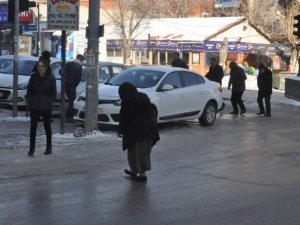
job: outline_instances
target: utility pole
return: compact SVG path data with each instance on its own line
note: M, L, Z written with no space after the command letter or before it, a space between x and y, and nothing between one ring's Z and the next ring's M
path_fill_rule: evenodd
M38 18L37 25L37 47L36 45L37 49L37 54L36 52L37 56L41 55L39 54L40 50L40 34L41 36L40 27L40 3L37 3L37 11L38 15L37 20Z
M98 130L98 81L97 72L99 52L99 33L100 31L99 20L100 0L89 1L89 15L87 31L88 46L87 53L87 71L86 94L85 117L84 132L90 132L94 130Z
M14 66L13 73L14 71L13 78L13 117L17 117L18 105L18 78L19 70L18 66L19 50L19 0L15 0L14 7L14 35L13 39L14 43L14 50L13 48L14 56Z

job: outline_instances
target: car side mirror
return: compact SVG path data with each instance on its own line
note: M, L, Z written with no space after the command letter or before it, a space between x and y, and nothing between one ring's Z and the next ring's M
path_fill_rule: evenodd
M166 84L162 86L161 91L170 91L174 89L174 86L170 84Z

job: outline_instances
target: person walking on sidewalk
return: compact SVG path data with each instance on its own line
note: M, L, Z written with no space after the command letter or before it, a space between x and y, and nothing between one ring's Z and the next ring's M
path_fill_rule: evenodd
M123 151L127 150L127 156L130 170L126 169L125 173L130 176L139 181L147 181L146 171L150 170L151 168L150 156L152 148L160 138L159 135L156 118L152 113L150 100L146 94L137 91L136 87L130 83L126 82L119 87L119 95L121 99L120 119L119 126L119 132L122 136L122 145Z
M75 60L66 64L66 74L65 85L66 95L68 98L68 107L66 112L65 121L66 122L71 122L73 121L74 111L73 107L74 101L76 97L76 88L80 82L82 75L82 63L84 59L84 55L78 54Z
M28 154L29 156L33 156L35 151L36 132L39 119L40 115L43 120L46 137L46 151L43 153L47 155L52 153L52 139L51 116L53 108L53 104L55 100L57 92L56 85L56 81L54 76L52 73L50 65L48 61L42 58L38 62L36 70L32 74L29 81L27 88L27 105L30 112L30 146Z
M189 69L187 65L179 56L179 52L174 52L174 60L172 62L172 67L179 67Z
M232 102L233 111L229 113L232 114L237 114L239 113L238 106L239 104L240 110L240 114L244 114L246 111L246 109L242 100L242 96L245 89L245 81L247 77L243 69L237 65L237 63L233 61L231 61L229 66L230 68L230 76L228 86L228 90L230 90L232 84L231 104Z
M51 59L51 53L47 50L46 50L42 52L40 57L39 58L39 59L43 59L46 60L50 65ZM38 63L38 61L34 66L32 70L32 72L36 71Z
M221 85L219 86L222 87L222 80L224 76L223 68L219 65L217 59L213 57L211 58L210 59L210 65L208 73L206 75L207 78L212 81L217 82Z
M257 101L259 108L260 112L256 114L258 115L263 115L267 117L271 117L271 106L270 101L272 93L272 73L265 65L261 64L258 66L259 72L257 79L258 93ZM264 109L263 99L264 97L265 103L265 107Z

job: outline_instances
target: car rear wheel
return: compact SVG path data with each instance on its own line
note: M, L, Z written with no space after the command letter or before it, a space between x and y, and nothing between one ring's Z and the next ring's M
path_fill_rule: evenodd
M199 119L200 124L207 126L212 126L216 120L217 108L216 104L213 102L208 102L200 118Z

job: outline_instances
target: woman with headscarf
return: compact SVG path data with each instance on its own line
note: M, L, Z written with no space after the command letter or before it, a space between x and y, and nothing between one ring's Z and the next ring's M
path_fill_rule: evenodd
M51 117L53 106L54 101L56 97L57 92L56 85L56 81L51 69L49 62L45 59L42 58L38 61L36 69L32 74L29 81L27 89L27 105L30 112L30 146L28 154L29 156L33 156L35 151L36 132L39 119L40 115L42 117L44 125L46 136L46 151L43 153L47 155L52 153L52 138Z
M119 87L119 93L121 100L120 118L119 127L119 132L122 136L122 145L123 151L127 150L127 154L130 170L126 169L125 173L140 181L147 181L146 171L150 170L151 168L150 156L153 145L160 139L156 119L151 109L151 104L150 100L146 94L137 91L136 87L130 83L126 82Z

